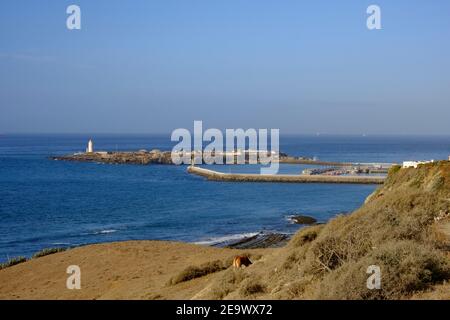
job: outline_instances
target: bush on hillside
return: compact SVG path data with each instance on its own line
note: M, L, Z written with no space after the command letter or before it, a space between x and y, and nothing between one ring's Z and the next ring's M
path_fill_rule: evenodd
M321 282L317 295L318 299L399 299L404 298L420 290L425 290L431 285L442 282L450 276L450 266L447 259L439 252L430 247L410 241L393 242L392 240L355 263L347 263L335 272L327 274ZM367 272L367 268L372 265L380 266L381 272L381 289L367 289L367 279L371 276Z

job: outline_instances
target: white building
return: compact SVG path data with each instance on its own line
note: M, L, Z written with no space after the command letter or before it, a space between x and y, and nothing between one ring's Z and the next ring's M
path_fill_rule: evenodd
M419 164L420 165L423 164L432 163L435 161L433 160L429 160L431 161L404 161L402 167L405 168L417 168Z
M94 152L93 143L92 139L91 138L88 142L88 144L86 149L86 153L92 153Z

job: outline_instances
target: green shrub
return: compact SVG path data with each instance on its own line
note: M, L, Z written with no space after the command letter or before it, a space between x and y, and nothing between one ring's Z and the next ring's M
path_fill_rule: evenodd
M68 249L64 248L47 248L35 253L32 257L33 259L45 256L56 253L65 251Z
M27 260L25 257L21 256L19 257L10 258L7 262L0 264L0 270L7 268L27 261Z

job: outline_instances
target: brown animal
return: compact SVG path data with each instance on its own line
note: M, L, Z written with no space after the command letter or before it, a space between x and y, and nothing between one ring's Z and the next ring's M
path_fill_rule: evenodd
M233 261L233 267L238 268L242 267L240 266L244 266L246 267L252 264L252 263L248 257L246 256L236 256Z

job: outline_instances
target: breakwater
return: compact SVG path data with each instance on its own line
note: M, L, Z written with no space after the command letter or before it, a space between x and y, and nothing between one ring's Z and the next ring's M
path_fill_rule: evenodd
M380 184L384 183L385 177L383 176L368 176L346 175L337 176L315 175L283 175L285 174L273 175L247 174L242 174L224 173L198 167L193 166L189 166L187 170L189 173L204 177L209 180L214 181L245 182L265 182L288 183L331 183L354 184Z

